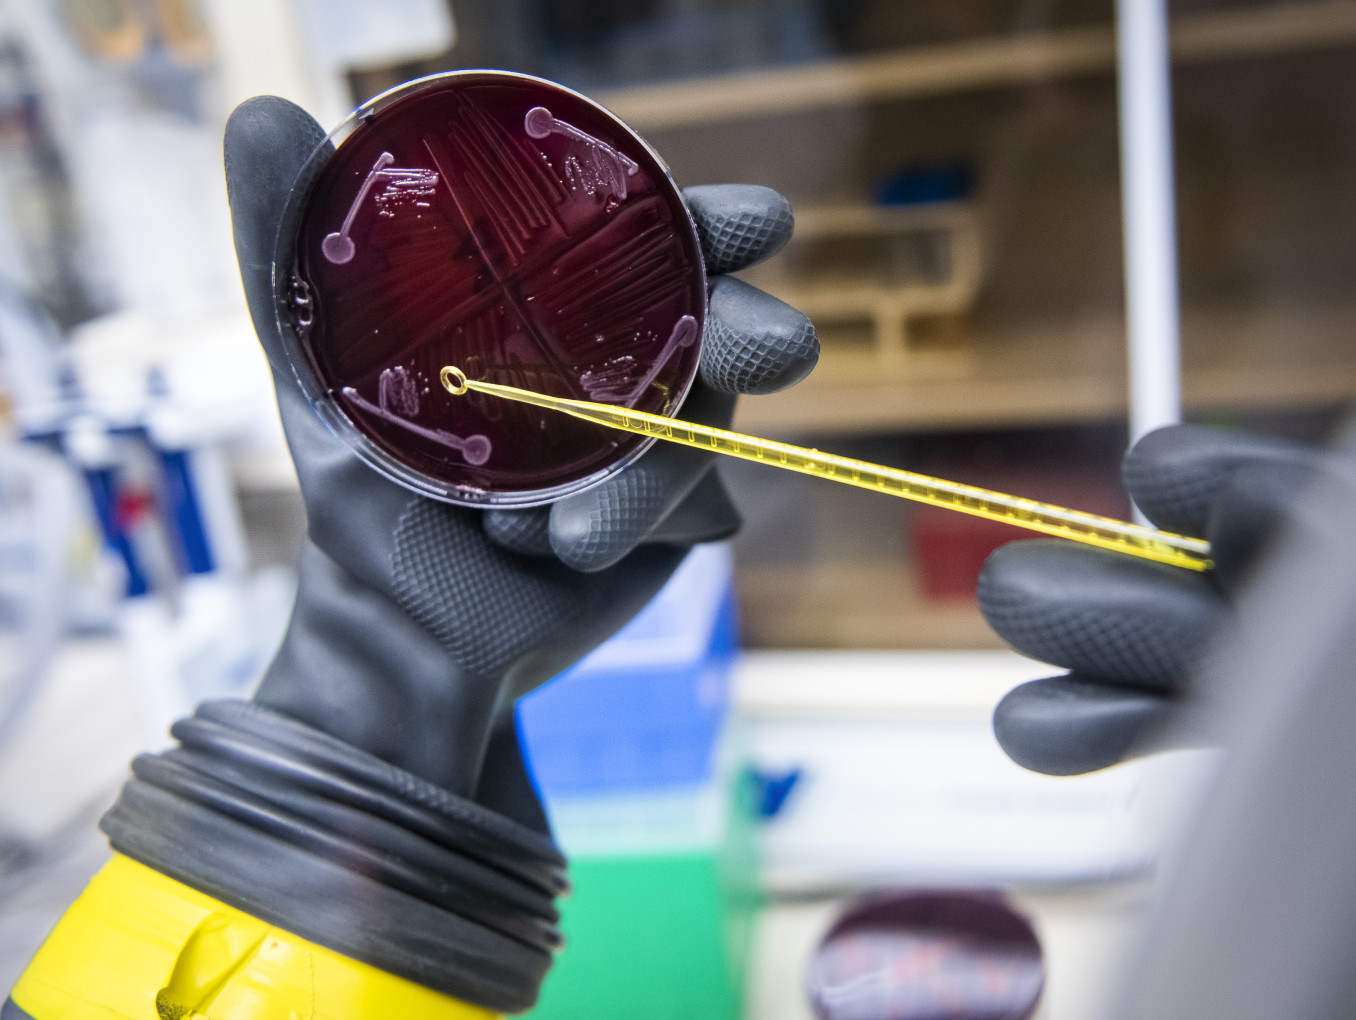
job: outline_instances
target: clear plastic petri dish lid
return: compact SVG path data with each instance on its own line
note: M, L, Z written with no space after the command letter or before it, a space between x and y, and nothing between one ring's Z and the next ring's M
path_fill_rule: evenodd
M415 491L447 501L474 506L528 506L546 503L600 482L638 457L655 440L609 430L553 411L482 395L450 396L438 382L442 367L455 364L472 378L672 416L695 379L706 310L706 279L696 229L666 166L642 139L601 106L562 86L530 76L498 71L463 71L426 77L384 93L358 108L307 161L287 206L275 260L275 294L287 357L304 392L325 422L374 468Z

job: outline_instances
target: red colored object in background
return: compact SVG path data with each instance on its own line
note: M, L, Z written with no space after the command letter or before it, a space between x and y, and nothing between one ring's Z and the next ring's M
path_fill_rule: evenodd
M334 156L319 153L301 179L312 181L296 198L279 263L291 268L280 281L284 314L296 342L289 354L305 389L329 423L374 465L410 487L463 504L528 505L546 502L598 480L631 459L653 440L602 429L547 410L476 394L452 398L438 383L441 367L455 364L471 377L566 397L614 403L658 414L675 413L695 375L705 311L705 276L697 236L681 196L656 155L620 121L582 96L540 79L498 72L460 72L430 78L373 100L338 131Z
M925 598L942 600L974 598L978 577L988 556L999 547L1011 541L1040 537L1031 531L1003 523L924 505L914 508L908 520L909 539L921 591ZM987 472L988 477L981 479L970 477L963 481L1011 494L1123 520L1128 519L1131 510L1127 496L1115 481L1090 479L1082 475L1056 473L1046 468L1028 471Z

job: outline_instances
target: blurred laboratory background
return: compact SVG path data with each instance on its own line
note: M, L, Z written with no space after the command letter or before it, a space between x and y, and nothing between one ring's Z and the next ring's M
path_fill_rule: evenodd
M166 745L168 724L202 698L247 696L286 624L304 516L234 264L220 153L227 114L251 94L283 94L333 127L357 104L413 77L460 68L499 68L546 76L602 102L649 141L681 186L731 181L769 185L790 197L798 228L788 248L745 275L814 319L824 352L811 378L783 394L741 400L736 429L1119 517L1132 514L1117 472L1130 437L1175 416L1321 443L1356 394L1356 0L1170 0L1167 39L1133 34L1126 14L1159 2L1082 0L0 0L0 990L8 988L46 932L108 853L96 827L136 752ZM1015 941L985 973L1026 1002L974 1016L1094 1017L1151 898L1154 867L1212 757L1184 751L1071 779L1028 774L1002 756L988 728L991 707L1014 684L1055 672L1006 650L978 615L973 586L987 552L1023 535L1008 527L735 461L720 468L746 520L733 542L700 549L642 618L520 708L529 754L577 889L564 908L568 942L534 1016L679 1018L857 1016L822 990L865 896L907 934L919 897L950 895L955 919L1006 910ZM885 1010L936 991L943 977L900 956L863 977ZM1163 227L1136 247L1134 227Z

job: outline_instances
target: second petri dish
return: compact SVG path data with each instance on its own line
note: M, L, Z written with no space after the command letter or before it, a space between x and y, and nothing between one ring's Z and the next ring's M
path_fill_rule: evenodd
M997 893L978 890L888 890L867 895L848 906L829 928L811 957L805 976L810 1006L819 1020L1030 1020L1037 1009L1045 983L1044 953L1033 926Z
M635 458L654 440L621 434L550 411L478 395L451 397L438 382L443 365L456 365L471 377L561 396L617 404L665 415L675 414L695 376L705 313L705 277L696 231L667 169L649 147L614 116L577 93L538 78L477 70L424 78L373 99L336 130L303 170L284 220L276 261L279 306L287 352L303 388L324 419L375 467L416 491L469 505L528 506L547 502L597 483Z

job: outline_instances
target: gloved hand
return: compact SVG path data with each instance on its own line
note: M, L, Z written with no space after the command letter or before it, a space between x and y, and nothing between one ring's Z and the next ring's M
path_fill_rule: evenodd
M134 761L134 776L102 824L115 850L217 903L231 920L212 944L249 946L251 919L302 939L312 957L323 949L459 1001L510 1013L531 1007L559 939L553 897L565 888L564 868L518 751L513 702L602 643L649 601L695 543L726 537L739 523L706 454L661 443L602 485L539 510L486 512L437 502L406 490L371 469L321 423L303 397L283 354L273 294L275 236L296 174L325 136L310 116L284 100L264 96L238 107L225 130L226 173L241 274L255 327L273 370L280 411L307 510L308 528L293 618L252 703L210 702L171 730L180 746ZM728 425L737 392L768 392L799 380L814 366L819 344L805 316L725 274L772 254L790 235L792 220L785 199L765 188L718 186L687 191L712 283L699 380L682 408L684 418ZM243 978L246 956L194 948L194 936L175 944L174 974L154 1004L163 1016L200 1008L193 996ZM389 998L369 1015L429 1015L427 1004L397 1008ZM145 928L172 928L159 914ZM343 1015L366 1015L357 999Z
M308 114L281 100L265 98L247 102L231 117L226 136L227 176L242 275L258 334L277 378L279 402L307 508L310 541L304 556L296 615L256 700L463 796L476 793L491 725L512 702L591 650L643 606L678 564L687 545L730 535L739 522L712 469L714 457L662 443L609 482L542 509L480 512L421 499L370 471L333 437L306 405L282 354L271 281L277 224L297 170L325 136ZM796 382L813 367L818 348L813 328L800 313L725 274L774 252L789 237L792 223L786 200L766 188L696 187L688 193L713 281L700 376L681 413L709 424L728 424L737 392L765 392ZM337 608L329 592L360 591L364 606L349 597ZM366 615L379 610L391 619L375 629Z
M1019 541L1000 548L988 559L977 586L980 608L992 628L1020 652L1071 671L1065 674L1024 684L1007 694L996 708L993 723L998 742L1014 761L1036 771L1057 775L1085 773L1158 749L1167 741L1182 740L1173 723L1193 671L1230 615L1233 596L1244 584L1292 501L1321 468L1324 453L1297 444L1197 426L1173 426L1147 434L1128 451L1123 464L1123 479L1135 503L1156 527L1210 540L1215 568L1203 574L1056 540Z

